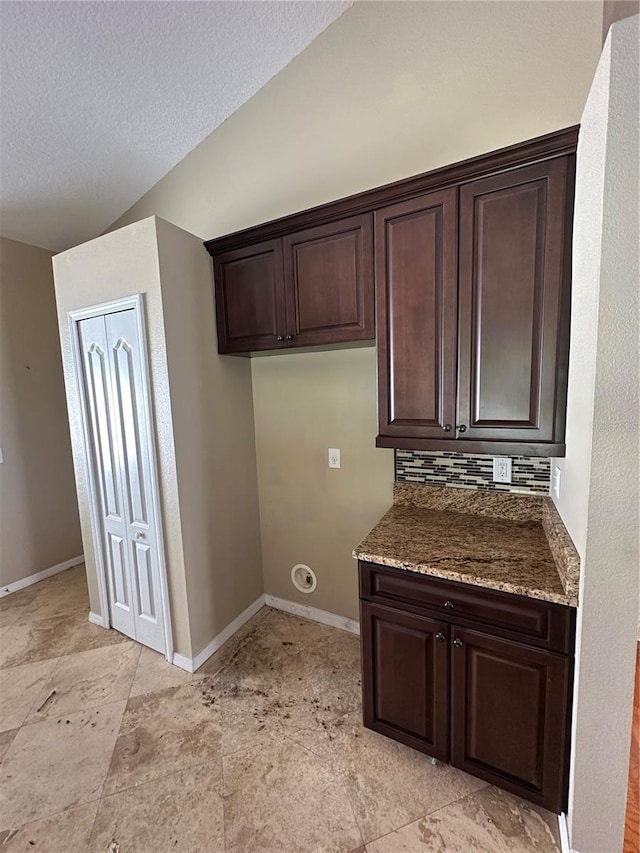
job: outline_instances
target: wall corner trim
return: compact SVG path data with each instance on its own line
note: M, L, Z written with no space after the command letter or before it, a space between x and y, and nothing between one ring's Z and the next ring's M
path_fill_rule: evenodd
M110 626L105 625L102 615L94 612L90 611L88 618L88 621L92 624L97 625L106 629Z
M54 575L80 564L84 563L84 554L75 557L9 584L0 588L0 598L4 597L48 578Z
M316 608L266 594L264 597L266 605L283 611L358 635L360 634L360 626L357 621Z
M558 825L559 829L561 853L577 853L573 851L570 844L568 831L567 816L564 812L558 815Z
M194 673L242 627L250 619L265 605L280 610L358 635L360 631L359 623L354 620L316 608L269 595L262 595L251 604L193 658L177 653L173 654L172 664L190 673ZM96 614L90 614L90 622L92 615L99 619Z
M195 672L250 619L265 605L265 598L262 594L219 633L196 655L192 658L177 653L173 654L173 664L186 671L191 673Z

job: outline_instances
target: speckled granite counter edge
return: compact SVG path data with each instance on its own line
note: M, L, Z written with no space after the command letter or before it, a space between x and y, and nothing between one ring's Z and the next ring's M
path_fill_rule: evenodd
M578 603L580 568L580 558L551 498L523 495L429 486L396 481L393 488L394 504L415 506L420 508L463 513L519 521L537 521L541 523L564 590L564 596L545 591L506 582L497 582L424 564L403 563L400 559L394 560L354 549L353 556L358 559L413 571L423 574L554 602L576 607Z
M558 594L545 590L541 590L535 587L518 585L511 582L501 582L476 575L463 573L445 569L438 565L407 563L400 560L382 557L357 549L353 553L354 557L360 561L373 563L442 579L456 581L470 585L509 593L565 605L576 606L576 602L567 595Z
M543 506L542 523L546 537L569 603L573 606L578 606L580 570L580 558L572 540L551 498L545 498Z

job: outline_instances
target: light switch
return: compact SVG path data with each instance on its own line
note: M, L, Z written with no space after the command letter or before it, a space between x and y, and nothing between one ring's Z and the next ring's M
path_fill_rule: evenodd
M3 458L3 452L1 446L0 449L0 463L3 463L4 459Z

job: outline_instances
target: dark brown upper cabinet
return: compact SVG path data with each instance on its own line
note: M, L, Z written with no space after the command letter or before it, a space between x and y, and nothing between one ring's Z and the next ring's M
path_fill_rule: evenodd
M564 455L564 431L567 381L573 157L561 156L476 180L375 212L378 368L379 446L489 453L517 453L525 455Z
M221 353L246 353L298 346L319 346L374 339L373 259L371 214L365 214L284 235L277 239L241 247L213 255L218 329L218 348Z
M451 188L381 209L375 213L376 274L376 296L378 329L378 378L379 430L382 435L393 437L444 438L452 434L456 416L457 274L457 189Z
M568 161L564 157L463 185L460 190L459 344L458 423L466 426L465 439L532 442L553 442L556 435L556 402L559 397L559 348L566 350L561 324L566 235L565 220Z
M287 334L291 336L289 340L298 346L332 344L370 339L374 336L373 270L371 215L367 214L308 229L283 237L284 276L286 300Z
M219 352L239 353L272 349L275 341L283 342L285 338L285 300L282 270L282 252L281 241L274 240L222 253L214 258L214 271Z

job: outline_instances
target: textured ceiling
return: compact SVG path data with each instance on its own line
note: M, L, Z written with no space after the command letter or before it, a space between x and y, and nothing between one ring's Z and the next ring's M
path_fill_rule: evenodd
M105 229L350 6L351 2L279 2L190 1L172 2L0 2L0 232L4 236L59 251L96 236Z

